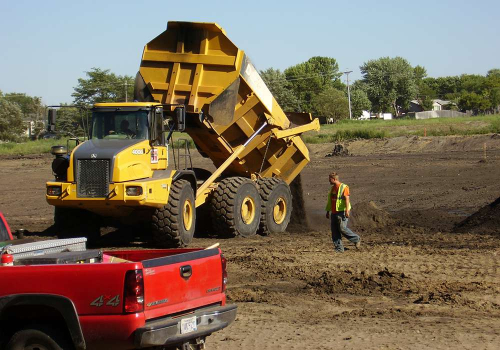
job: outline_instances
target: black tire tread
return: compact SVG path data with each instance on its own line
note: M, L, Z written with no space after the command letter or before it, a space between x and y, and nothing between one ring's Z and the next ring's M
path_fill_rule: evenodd
M180 231L180 223L178 221L178 216L180 209L180 199L182 190L186 185L191 186L190 182L182 179L174 182L171 187L169 195L168 204L159 209L156 209L152 217L152 234L154 242L164 247L181 247L185 246L181 240Z
M267 221L266 208L267 204L272 193L277 186L281 184L284 184L288 186L283 180L276 178L260 178L257 182L262 201L261 210L261 216L259 228L258 233L264 236L268 236L272 233L269 229ZM292 205L292 201L289 204L289 209L290 213L293 210Z
M63 332L57 332L49 326L45 325L32 325L19 330L13 334L6 346L6 350L15 350L24 349L24 345L26 337L37 337L41 339L45 339L45 342L52 343L53 350L71 350L75 348L68 338Z
M242 177L231 177L221 180L217 188L212 195L210 202L213 226L219 235L233 237L238 235L236 227L234 210L237 193L238 188L245 183L253 183L250 179Z

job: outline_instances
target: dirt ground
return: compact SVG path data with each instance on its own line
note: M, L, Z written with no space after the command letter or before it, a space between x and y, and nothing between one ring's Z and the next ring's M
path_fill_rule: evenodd
M312 161L301 175L309 229L298 229L279 235L241 239L195 238L193 247L205 247L218 241L229 262L229 299L238 304L238 315L235 324L207 338L207 349L498 349L500 342L500 204L500 134L469 137L418 137L371 141L356 141L345 144L347 156L331 156L334 144L309 145ZM23 228L38 236L49 235L53 210L44 201L45 181L51 178L51 156L0 159L0 207L13 229ZM350 226L362 236L362 249L357 251L345 241L348 250L342 254L334 253L324 209L328 187L327 174L334 170L340 173L342 181L350 185L354 209ZM112 230L101 239L101 246L148 247L134 235ZM194 157L195 164L208 164L200 157Z

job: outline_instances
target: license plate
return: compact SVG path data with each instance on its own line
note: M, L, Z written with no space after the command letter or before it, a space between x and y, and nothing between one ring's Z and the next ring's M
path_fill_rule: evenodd
M194 317L186 318L181 320L181 326L180 333L183 334L189 333L197 330L197 327L196 316L192 316Z

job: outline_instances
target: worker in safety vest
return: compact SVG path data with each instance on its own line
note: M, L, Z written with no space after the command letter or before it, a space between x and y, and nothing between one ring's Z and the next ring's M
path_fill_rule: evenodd
M329 219L331 214L331 225L332 239L336 252L343 252L344 248L342 242L342 235L346 237L351 242L355 244L356 249L360 249L360 237L346 226L347 224L351 209L349 187L339 181L338 173L334 172L329 175L329 181L332 186L328 195L328 199L326 207L326 218Z

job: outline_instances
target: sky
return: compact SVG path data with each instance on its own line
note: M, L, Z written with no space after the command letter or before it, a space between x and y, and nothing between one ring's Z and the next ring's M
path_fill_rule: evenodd
M414 66L420 65L426 68L429 77L435 77L466 74L486 74L489 69L500 68L500 26L498 20L500 1L424 0L410 2L373 0L329 1L260 0L246 1L173 1L83 0L75 1L43 0L0 0L0 90L4 93L16 92L41 97L44 104L53 105L72 102L72 94L79 78L84 78L93 67L107 69L116 74L134 76L138 70L144 45L165 30L168 21L185 21L216 22L224 28L229 38L248 55L257 69L264 70L271 67L282 70L316 56L334 57L342 71L351 70L350 81L362 78L359 67L368 61L382 57L404 57Z

